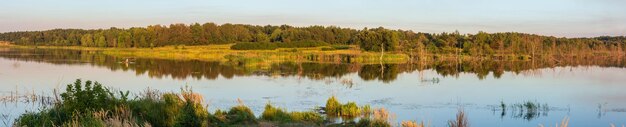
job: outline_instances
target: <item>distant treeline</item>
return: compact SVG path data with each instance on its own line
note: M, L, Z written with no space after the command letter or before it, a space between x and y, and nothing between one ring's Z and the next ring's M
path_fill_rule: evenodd
M288 25L274 26L269 25L265 26L236 24L226 24L218 25L214 23L196 24L189 25L183 24L172 24L168 26L160 25L153 25L145 27L135 27L128 29L113 28L92 30L72 29L56 29L44 31L10 32L0 34L0 41L9 41L19 45L81 46L96 47L142 48L172 45L199 45L224 44L242 42L265 42L280 43L320 41L333 45L357 45L364 51L381 51L383 46L386 52L401 52L413 55L419 55L425 53L445 54L450 53L461 53L469 55L514 54L530 55L541 54L569 54L593 51L601 51L622 52L626 51L626 37L622 36L614 37L574 38L561 38L531 34L509 32L505 33L491 33L480 32L476 34L461 34L457 32L436 34L415 32L404 30L391 30L380 27L371 29L365 28L361 30L328 26L293 27Z

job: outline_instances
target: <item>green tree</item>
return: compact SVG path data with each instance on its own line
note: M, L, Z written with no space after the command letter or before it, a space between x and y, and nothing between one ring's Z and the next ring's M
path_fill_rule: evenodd
M131 34L128 32L124 31L120 33L119 33L117 44L118 47L123 48L127 48L131 47Z
M95 36L96 39L95 43L97 47L105 47L107 46L107 42L106 41L105 36L104 36L100 33L101 34L96 34L96 38Z
M253 41L256 42L269 42L270 40L268 36L264 33L259 33L255 34Z
M84 34L81 38L81 45L84 46L89 47L94 46L94 42L93 38L91 34Z

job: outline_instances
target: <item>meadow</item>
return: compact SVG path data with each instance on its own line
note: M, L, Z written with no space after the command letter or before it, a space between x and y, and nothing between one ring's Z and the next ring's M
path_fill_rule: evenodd
M105 54L114 56L132 58L148 58L157 59L180 60L190 60L209 61L257 63L262 64L268 64L284 62L309 62L332 63L404 63L410 60L408 55L400 53L385 53L382 58L379 52L373 52L361 51L358 47L353 45L337 46L324 46L300 48L279 48L271 50L235 50L231 49L232 44L223 44L221 45L191 46L180 45L149 48L103 48L75 46L23 46L11 45L12 48L31 48L54 49L82 50L87 51L100 51Z

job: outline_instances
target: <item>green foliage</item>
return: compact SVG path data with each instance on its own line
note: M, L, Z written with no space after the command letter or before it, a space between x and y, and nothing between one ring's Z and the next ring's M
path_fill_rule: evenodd
M321 124L323 121L323 117L319 114L311 111L303 112L287 112L281 109L274 107L270 104L267 104L263 113L262 114L261 119L269 121L275 121L283 123L295 122L299 122L312 123Z
M309 111L305 112L291 112L289 116L290 116L291 120L295 122L301 122L312 123L321 124L324 120L324 118L319 114L315 112Z
M332 116L339 116L350 119L361 116L361 115L365 115L368 116L364 113L369 113L370 108L369 105L363 106L368 110L364 110L357 105L357 104L353 102L349 102L345 104L341 104L334 96L332 96L327 100L325 110L327 115Z
M537 56L549 54L587 55L592 52L608 52L621 53L626 52L626 37L622 36L610 37L606 36L590 38L560 38L549 36L510 32L504 33L491 33L479 32L475 34L462 34L458 32L446 33L418 33L402 30L393 30L382 28L356 30L331 26L327 27L320 26L296 27L286 25L276 26L262 26L238 24L226 24L218 25L214 23L207 23L201 24L195 23L188 25L184 24L158 25L152 25L145 27L135 27L127 29L116 28L92 30L70 29L57 29L42 31L32 31L0 33L0 41L12 42L18 45L28 45L39 46L43 45L66 46L111 47L127 48L132 47L146 48L153 47L179 45L198 45L225 44L239 42L271 42L280 44L259 43L258 46L246 44L240 47L232 47L238 50L269 50L282 47L306 47L307 41L320 42L336 45L358 45L363 51L380 52L384 51L391 52L399 51L417 57L413 52L421 55L428 54L457 54L461 51L461 55L486 56L498 54L529 55L531 59ZM342 48L323 48L324 51L337 50ZM519 59L526 60L526 57Z
M350 46L346 45L333 45L332 48L336 50L343 50L350 49Z
M395 31L388 30L381 27L380 27L376 29L369 29L371 30L366 29L362 30L356 37L359 42L361 49L366 51L370 51L381 52L384 48L384 51L395 51L398 44L399 39L398 37L398 33Z
M255 34L255 35L253 39L254 42L270 42L270 40L267 34L263 33L259 33Z
M184 106L182 108L177 117L176 122L173 127L192 127L190 126L196 127L204 125L208 124L207 123L208 113L204 107L201 104L188 101L186 101Z
M257 122L255 116L251 110L251 109L244 105L237 105L239 106L232 107L228 112L226 116L227 120L228 118L228 123L233 124L256 124Z
M80 79L77 79L74 84L68 84L65 92L61 94L63 102L62 106L64 110L72 112L85 113L83 112L89 111L104 110L113 109L115 105L113 104L117 103L114 97L112 92L105 88L97 82L95 82L92 87L92 81L86 81L84 85L84 89Z
M333 116L338 116L340 115L341 105L339 101L337 100L335 96L332 96L327 100L325 109L326 113L327 114Z
M71 118L71 114L65 113L56 108L54 109L45 109L41 111L34 113L36 112L28 112L24 114L23 114L16 120L16 124L19 125L23 125L37 127L60 125L66 121L69 121Z
M328 44L324 42L318 41L300 41L296 42L247 42L241 42L231 46L231 49L236 50L274 50L278 48L301 48L312 47L327 46Z
M275 121L286 122L291 121L289 114L281 109L274 107L270 104L268 104L270 103L266 104L264 111L261 116L261 119L269 121Z
M94 38L93 40L92 34L86 34L82 36L81 39L81 45L84 46L94 46Z
M350 49L350 46L346 45L334 45L330 47L324 47L320 50L324 51L328 51L341 50L345 50Z
M209 115L208 121L211 126L224 126L226 125L228 121L227 120L228 112L224 111L218 109L218 110L215 111L213 115Z
M359 107L358 107L356 103L352 102L348 102L347 104L341 106L340 113L342 116L353 117L359 116L361 115L361 111Z
M231 45L231 49L236 50L274 50L278 48L278 46L276 43L268 42L241 42L236 44L232 46Z
M278 43L278 47L283 48L300 48L313 47L326 46L330 45L328 43L320 41L316 41L306 40L304 41L298 41L290 42Z
M178 95L173 93L163 93L160 99L143 98L133 101L128 102L132 112L137 116L142 116L145 121L152 124L154 126L174 126L177 122L177 120L190 120L188 119L177 119L181 114L182 110L189 112L190 108L184 101L179 99Z

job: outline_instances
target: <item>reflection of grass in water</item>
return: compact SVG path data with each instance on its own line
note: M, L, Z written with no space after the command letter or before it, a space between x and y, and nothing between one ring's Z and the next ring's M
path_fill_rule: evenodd
M8 91L9 95L1 95L0 98L0 102L1 102L6 105L8 103L25 103L29 104L48 105L52 105L56 100L58 100L53 97L46 96L42 94L38 94L33 91L30 91L20 92L17 89L13 91ZM53 90L56 91L56 90L57 89Z
M508 106L507 105L507 104L502 101L501 101L500 105L498 105L499 110L501 110L501 117L507 116L506 115L507 110L510 110L511 113L513 118L522 118L529 121L536 118L540 116L547 116L547 114L550 110L550 108L547 104L543 104L536 102L528 101L521 103L512 104ZM494 108L494 112L496 110L495 106Z

